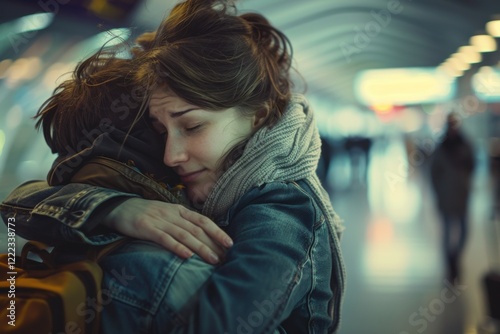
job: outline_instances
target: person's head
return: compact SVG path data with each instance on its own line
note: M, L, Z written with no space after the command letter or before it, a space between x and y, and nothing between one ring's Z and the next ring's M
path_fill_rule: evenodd
M133 73L132 69L135 64L129 59L119 59L101 49L99 52L78 64L74 71L72 78L65 81L56 88L53 95L41 106L35 117L38 120L35 127L43 129L45 140L54 153L64 156L80 151L91 145L90 141L100 134L118 129L127 132L136 123L143 101L143 96L139 96L140 92L134 88Z
M166 142L164 162L184 177L190 199L194 202L203 202L216 181L225 170L241 155L243 147L255 131L264 126L273 126L283 114L290 99L291 82L289 76L291 61L291 49L288 39L259 14L235 15L223 1L189 0L177 5L172 12L162 23L156 33L148 33L138 39L141 48L134 50L138 64L137 85L144 87L149 100L149 113L157 130L165 134Z
M446 124L446 136L451 137L455 137L459 134L461 125L461 121L457 113L453 112L452 112L447 115Z

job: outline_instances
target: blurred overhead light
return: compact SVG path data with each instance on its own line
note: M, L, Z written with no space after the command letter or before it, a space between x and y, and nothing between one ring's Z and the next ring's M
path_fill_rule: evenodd
M131 30L128 28L116 28L103 32L102 32L84 42L86 42L92 45L97 49L104 45L107 47L114 46L122 43L128 39L131 34Z
M84 11L89 11L99 17L102 18L113 21L120 21L126 19L126 17L134 11L136 6L140 1L138 0L90 0L81 1L83 0L76 1L74 0L70 2L74 5L78 5L82 7L81 10ZM163 6L165 2L167 5L169 1L164 1L157 4ZM150 3L147 3L152 7L157 8ZM57 0L55 1L62 2L61 0Z
M496 37L500 37L500 20L492 20L486 24L486 30L491 36Z
M392 121L401 114L401 112L405 110L405 106L399 106L387 104L375 104L370 107L376 114L379 118L381 121L386 122Z
M465 46L463 46L458 49L458 52L465 61L470 64L479 63L482 61L482 57L480 53L473 46L469 45Z
M55 62L46 70L42 79L43 87L53 89L53 87L57 85L70 78L76 65L75 63L71 63Z
M475 35L470 38L470 44L476 48L479 52L491 52L495 51L497 47L495 39L492 36L488 35Z
M391 104L374 104L372 107L373 110L378 114L387 114L391 112L393 110L394 106Z
M490 66L481 66L478 71L478 72L485 73L491 73L495 70Z
M470 69L471 65L468 63L463 55L459 53L454 53L450 58L450 62L454 65L456 69L463 71Z
M472 82L471 80L473 90L479 99L488 102L500 102L500 70L495 69L487 66L482 66L479 70L472 78Z
M7 74L8 70L13 62L11 59L5 59L1 61L0 62L0 79L1 79L5 78L6 74Z
M37 13L39 14L34 14L22 17L18 19L14 22L15 26L14 31L16 33L21 33L39 30L43 29L50 25L54 18L54 13Z
M450 58L454 58L458 60L462 63L467 63L466 57L462 54L458 52L457 53L453 53L450 57Z
M12 44L12 35L26 33L43 29L49 26L52 21L53 21L54 17L54 13L39 13L25 16L0 24L0 40L5 38L9 38Z
M362 103L369 105L391 104L396 105L404 105L431 102L444 101L450 99L455 91L454 80L450 80L450 76L433 68L396 68L392 69L380 69L363 71L356 77L355 84L355 91L358 98Z
M454 64L454 62L451 62L449 59L436 69L451 77L458 77L462 75L463 75L463 71L457 68Z
M36 77L40 73L43 68L41 59L38 57L30 57L28 58L19 58L11 65L6 74L6 76L10 84L15 85L23 81L27 81L32 79Z

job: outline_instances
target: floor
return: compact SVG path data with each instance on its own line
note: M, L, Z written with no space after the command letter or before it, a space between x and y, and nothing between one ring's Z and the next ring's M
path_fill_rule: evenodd
M463 275L461 284L453 285L445 279L440 248L440 226L425 170L425 160L416 167L407 163L400 142L390 142L379 145L374 144L368 158L360 155L352 166L352 157L338 155L329 168L328 183L331 189L337 189L330 194L334 207L344 220L346 228L342 241L348 276L341 334L411 334L418 333L435 334L496 333L486 326L487 310L481 278L491 267L500 268L498 264L499 252L493 249L493 225L491 217L491 201L487 165L481 158L475 172L474 187L470 203L469 223L470 229L462 265Z

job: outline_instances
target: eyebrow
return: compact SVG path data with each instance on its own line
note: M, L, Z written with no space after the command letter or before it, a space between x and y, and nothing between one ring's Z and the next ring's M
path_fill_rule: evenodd
M169 116L173 118L177 118L191 111L198 109L199 108L191 108L185 110L174 112L168 112ZM149 115L149 120L150 118L153 122L154 121L160 122L159 121L157 117L153 115Z
M191 109L182 110L184 111L173 112L169 112L170 116L173 118L177 118L189 112L198 109L196 108L189 108Z

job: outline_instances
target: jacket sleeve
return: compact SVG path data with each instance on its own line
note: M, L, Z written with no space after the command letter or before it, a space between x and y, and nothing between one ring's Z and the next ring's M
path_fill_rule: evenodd
M313 228L316 217L310 197L290 184L274 183L253 190L242 198L230 211L228 216L230 220L228 232L234 240L234 245L228 252L225 262L216 268L206 284L201 289L198 302L193 306L193 312L187 317L186 334L239 333L268 334L277 332L278 326L306 299L311 286L311 262L309 257L314 240ZM305 332L297 328L297 332Z
M99 224L102 218L124 201L137 195L115 191L110 189L93 186L85 184L74 183L61 186L50 186L44 181L29 181L13 190L0 206L0 212L4 223L15 221L16 234L26 239L41 241L53 245L81 243L96 245L106 244L121 237Z

